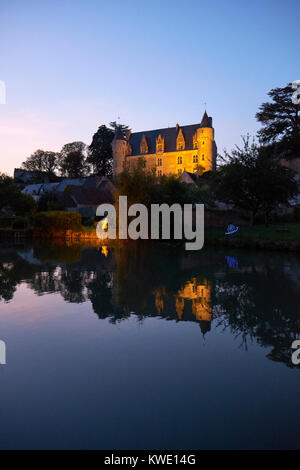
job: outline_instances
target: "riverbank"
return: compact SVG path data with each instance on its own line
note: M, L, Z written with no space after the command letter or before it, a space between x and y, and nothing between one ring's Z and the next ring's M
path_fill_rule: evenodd
M243 226L239 228L238 232L232 235L225 235L225 228L210 228L205 231L205 245L222 246L226 246L240 248L250 248L283 251L300 251L300 222L296 223L284 223L272 224L268 226L263 225L247 226Z
M222 246L240 248L249 248L282 251L300 251L300 223L283 223L279 224L272 224L267 227L263 225L247 226L241 226L236 234L225 236L226 227L208 228L205 231L205 246ZM100 240L97 236L95 227L82 227L81 231L58 231L51 234L38 231L26 230L0 229L0 239L3 240L35 239L64 240L69 244L76 243L90 243L93 245L109 244L109 245L117 243L117 240Z

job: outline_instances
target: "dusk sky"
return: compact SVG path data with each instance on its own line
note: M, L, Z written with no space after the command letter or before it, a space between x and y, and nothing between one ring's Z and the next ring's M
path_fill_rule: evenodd
M29 1L0 0L0 79L6 83L7 95L5 105L0 105L0 171L11 174L37 148L58 151L65 143L80 140L90 145L92 135L100 125L118 119L136 131L196 123L200 122L206 101L208 114L213 117L218 151L229 150L241 141L240 136L248 132L253 135L259 127L255 119L255 114L260 104L267 99L267 92L272 88L300 79L299 26L300 3L296 1L210 1L192 0L128 1L76 0Z

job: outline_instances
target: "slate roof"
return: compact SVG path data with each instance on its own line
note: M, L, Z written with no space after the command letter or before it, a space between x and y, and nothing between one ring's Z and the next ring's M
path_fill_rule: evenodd
M105 203L113 203L114 201L112 194L109 190L103 189L105 190L94 188L88 188L70 185L66 192L70 197L76 205L95 206Z
M24 194L34 195L38 195L39 194L41 189L43 186L43 184L41 183L37 184L30 184L25 187L21 192Z
M86 178L75 178L73 179L69 178L67 179L63 179L59 184L55 190L61 192L65 190L67 186L71 185L75 186L82 186L85 184L86 180Z
M140 132L132 133L130 137L129 142L132 148L132 156L140 155L140 145L143 134L146 137L148 146L148 154L156 153L156 138L161 134L164 138L164 152L176 152L176 141L179 130L181 129L185 140L185 150L193 150L193 136L199 127L212 127L212 118L207 115L205 110L201 123L183 126L160 129Z

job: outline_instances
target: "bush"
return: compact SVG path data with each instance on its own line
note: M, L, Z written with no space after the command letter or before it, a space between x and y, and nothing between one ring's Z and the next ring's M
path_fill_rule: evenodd
M43 212L37 213L34 219L34 227L42 232L46 235L49 234L50 236L56 232L65 232L69 230L73 231L77 231L81 230L82 226L81 221L81 215L76 212L52 211L48 212Z

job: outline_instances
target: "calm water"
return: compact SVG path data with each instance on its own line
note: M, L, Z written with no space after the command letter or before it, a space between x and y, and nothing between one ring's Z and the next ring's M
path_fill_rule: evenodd
M300 369L291 363L291 342L300 336L300 258L295 255L280 255L272 253L205 249L198 253L186 253L176 246L128 246L112 250L59 245L9 246L0 245L0 338L7 343L7 365L0 365L0 447L8 449L21 448L140 449L300 448Z

